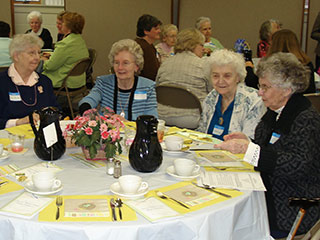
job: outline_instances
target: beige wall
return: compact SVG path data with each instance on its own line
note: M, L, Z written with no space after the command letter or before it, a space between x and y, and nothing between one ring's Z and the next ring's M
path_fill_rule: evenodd
M0 2L0 20L8 23L8 25L9 23L12 31L11 20L11 7L10 0L0 0L1 4Z
M110 50L111 46L115 41L126 38L135 38L136 26L137 21L140 16L145 13L153 15L160 19L164 23L169 23L171 18L171 1L169 0L154 1L144 0L94 0L88 1L70 0L66 0L66 10L71 11L75 11L83 14L86 19L85 30L84 28L83 36L86 41L88 47L96 49L98 53L96 64L94 66L94 76L107 74L110 68L107 57Z
M319 11L320 13L320 1L318 0L311 0L310 7L309 25L308 39L308 43L307 50L308 56L313 60L311 61L315 62L315 55L314 50L317 44L317 41L314 40L310 37L313 25L316 18L318 14Z
M294 31L300 39L300 31L302 12L302 0L278 1L280 0L249 0L241 1L237 0L233 1L221 1L203 0L199 1L189 0L180 0L180 29L188 27L194 27L195 20L200 16L206 16L211 18L213 26L213 36L217 38L226 48L233 48L236 39L243 38L248 41L253 51L253 56L256 56L256 47L259 40L259 30L262 23L266 20L272 18L280 20L283 24L283 28L288 28Z

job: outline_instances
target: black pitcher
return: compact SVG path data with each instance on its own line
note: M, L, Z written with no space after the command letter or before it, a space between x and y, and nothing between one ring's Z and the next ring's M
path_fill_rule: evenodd
M136 170L140 172L152 172L156 170L160 166L162 162L162 149L157 136L157 127L158 121L154 116L148 115L143 115L138 117L136 121L137 127L136 135L134 140L130 148L129 153L129 161L131 166Z
M38 131L34 124L32 114L29 115L30 121L33 131L35 135L34 146L34 150L37 156L41 159L50 161L59 159L65 152L66 148L66 143L61 130L59 122L60 118L60 113L58 109L54 107L47 107L42 109L34 112L40 115L40 126ZM47 149L46 145L43 129L54 122L55 126L57 135L57 142Z

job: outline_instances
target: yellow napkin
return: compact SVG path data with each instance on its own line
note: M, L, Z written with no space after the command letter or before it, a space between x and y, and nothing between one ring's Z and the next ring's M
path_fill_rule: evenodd
M4 177L0 177L0 182L7 181L9 182L0 186L0 195L16 191L23 189L23 187L16 183Z
M10 139L6 138L0 138L0 144L4 144L2 145L5 146L5 147L9 145L10 145L11 141L10 143Z
M130 121L126 122L123 122L125 126L133 130L136 130L136 122Z
M25 135L25 139L30 139L35 137L32 129L30 124L23 124L25 125L14 126L16 127L6 128L5 130L13 134L21 135Z
M187 185L191 185L193 184L189 181L183 181L185 182L180 182L172 185L150 191L149 192L146 196L147 197L152 197L150 196L156 197L170 207L176 211L182 214L195 211L214 204L225 201L231 198L227 198L220 195L217 195L217 199L216 197L215 199L193 206L186 205L190 208L188 209L186 208L181 206L175 202L171 200L162 199L158 197L155 191L159 190L163 193L167 191L179 188ZM220 189L219 187L218 191L232 196L232 198L233 198L242 195L243 193L239 191L231 189Z
M41 221L54 222L58 221L60 222L67 221L71 222L102 221L112 221L112 213L110 205L110 199L115 196L103 195L76 195L74 196L63 196L63 199L107 199L105 200L109 202L108 203L110 213L110 217L64 217L64 206L63 204L60 208L60 217L57 221L56 218L56 213L57 209L56 205L56 201L54 201L45 208L39 214L38 220ZM137 221L137 217L135 211L130 208L124 204L123 204L121 209L122 211L122 216L123 220L120 221ZM117 219L119 220L118 208L116 208Z

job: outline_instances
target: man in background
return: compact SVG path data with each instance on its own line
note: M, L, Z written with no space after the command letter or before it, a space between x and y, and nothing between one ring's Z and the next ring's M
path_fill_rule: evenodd
M8 23L1 21L0 22L0 66L9 66L12 62L9 52L9 47L11 40L11 38L9 38L10 34L10 26Z

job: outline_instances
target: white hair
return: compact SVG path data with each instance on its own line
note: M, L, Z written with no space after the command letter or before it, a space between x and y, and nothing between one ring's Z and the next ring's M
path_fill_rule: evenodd
M201 25L205 22L209 22L211 26L211 19L207 17L202 16L200 17L196 20L195 27L199 30L201 29Z
M30 21L34 18L38 18L41 23L42 23L43 19L42 21L42 14L38 11L34 11L30 12L27 16L27 22L30 23Z

